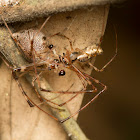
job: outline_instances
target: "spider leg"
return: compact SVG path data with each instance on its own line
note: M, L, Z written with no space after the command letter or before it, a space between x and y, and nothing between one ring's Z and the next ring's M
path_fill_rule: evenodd
M31 55L33 58L33 62L34 66L33 64L34 68L34 69L36 76L38 84L40 87L40 82L37 72L36 63L35 58L35 54L36 52L33 47L34 39L42 29L48 21L49 20L51 16L47 17L47 18L38 31L38 32L34 35L32 40L30 40L31 44ZM42 99L40 97L38 98ZM40 96L39 94L37 95ZM30 37L30 36L29 35L29 37Z
M57 33L55 33L55 34L48 37L49 40L51 37L58 36L66 38L69 42L70 44L70 48L72 52L74 50L72 46L72 42L71 39L64 35L59 32Z
M68 117L66 119L59 121L62 123L63 123L77 114L84 109L91 103L100 95L102 94L100 93L103 93L106 89L107 91L107 89L106 85L105 85L98 80L92 77L85 73L82 74L84 75L88 78L95 82L95 83L99 84L104 88L96 95L86 104L77 111L76 112L72 114Z
M13 77L16 81L23 95L30 106L31 107L35 106L46 114L48 115L57 121L58 121L58 119L45 111L38 106L38 105L33 102L25 92L22 86L18 80L18 77L15 72L12 72L13 76Z
M84 82L82 80L83 87L84 85L84 90L80 91L52 91L40 88L42 89L39 90L46 92L58 93L67 94L76 94L69 99L63 103L59 104L60 105L56 104L59 106L63 106L64 105L73 99L81 93L92 93L97 92L97 90L95 86L91 83L88 77L83 74L81 74L83 73L79 70L74 66L73 72L74 70L80 79L81 81L82 79L82 78L86 81L87 81L88 84L92 86L92 90L85 90L86 88L86 86ZM54 102L49 101L50 102L52 103ZM46 98L47 102L48 100Z
M35 38L38 34L43 28L46 24L50 18L52 16L48 16L38 31L33 38Z
M63 93L67 94L71 94L82 93L92 93L96 91L97 91L97 90L90 80L89 81L89 77L88 79L85 75L83 75L81 71L72 64L71 66L73 67L67 69L70 69L75 72L79 73L87 82L88 84L92 86L92 90L83 91L85 90L79 91L53 91L42 88L41 86L39 87L41 91L47 92L60 93L65 94Z
M79 93L77 93L69 99L63 103L59 104L59 106L62 106L66 104L79 95ZM79 73L76 73L79 78L81 81L84 88L84 90L86 90L86 86L84 81L83 80L83 79L80 75ZM62 95L61 93L60 95Z
M118 51L117 42L117 37L116 28L114 26L115 31L116 43L116 48L114 56L100 69L99 69L93 65L89 62L87 63L92 67L93 67L95 71L100 72L104 71L105 68L114 60L117 55Z

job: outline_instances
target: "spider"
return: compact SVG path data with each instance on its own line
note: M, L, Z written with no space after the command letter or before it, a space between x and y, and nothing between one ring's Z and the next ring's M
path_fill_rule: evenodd
M33 70L34 71L36 76L34 80L34 82L37 80L38 85L41 91L48 92L68 94L74 94L74 96L67 101L63 103L58 105L58 106L62 106L73 99L74 98L81 93L92 93L97 92L97 88L94 86L92 82L94 82L102 86L104 88L96 94L89 102L77 111L66 118L59 121L62 123L74 116L89 105L92 102L102 93L107 89L107 86L102 83L98 80L92 77L78 69L74 64L77 60L81 62L88 62L95 70L99 71L103 71L106 66L111 63L116 56L117 52L116 48L116 53L108 63L100 70L98 69L90 63L87 61L91 58L101 54L102 52L100 45L94 45L83 50L77 49L73 49L72 44L70 39L64 35L60 33L57 33L51 36L52 37L56 35L63 37L69 40L70 46L70 51L68 50L62 55L57 55L54 48L53 50L53 44L46 46L46 38L41 31L44 26L48 20L49 20L50 16L47 18L39 30L26 30L22 32L19 33L23 34L24 38L23 42L18 33L12 33L4 19L3 16L1 16L4 22L4 23L8 30L12 38L19 47L20 51L22 52L24 56L30 63L28 66L24 66L12 69L12 73L14 78L17 82L26 100L30 107L36 106L37 107L41 110L47 114L49 114L48 113L39 108L28 96L23 89L21 84L19 83L18 78L16 72L28 72ZM40 85L38 70L40 68L41 72L46 70L46 66L49 70L53 69L57 69L62 67L67 68L75 72L79 78L81 80L84 87L84 90L80 91L52 91L45 89L43 89ZM83 82L86 81L89 85L93 86L91 90L86 90L86 84ZM64 76L65 75L65 71L64 70L60 70L59 74L60 76ZM41 101L43 99L49 101L38 94L37 92L37 94ZM56 120L59 120L53 116L49 115ZM38 39L41 38L41 40ZM117 34L116 37L117 39ZM117 47L117 42L116 45ZM41 68L43 67L44 69Z

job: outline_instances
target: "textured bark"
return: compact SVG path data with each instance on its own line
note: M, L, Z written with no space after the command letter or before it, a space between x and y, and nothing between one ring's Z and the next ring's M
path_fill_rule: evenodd
M125 0L69 0L71 1L65 0L29 0L21 0L18 5L16 5L12 7L0 7L0 13L2 13L3 14L5 18L8 23L10 22L23 21L31 20L34 18L35 18L46 16L55 13L67 11L71 11L83 7L99 5L109 4L122 2ZM0 19L0 24L2 21L0 17Z

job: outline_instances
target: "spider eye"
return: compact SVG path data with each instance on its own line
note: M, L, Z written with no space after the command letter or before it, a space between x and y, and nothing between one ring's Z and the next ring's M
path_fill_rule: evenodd
M58 63L59 63L59 60L58 59L54 59L55 62Z
M46 38L44 35L42 38L45 42Z
M59 76L64 76L65 75L65 71L63 70L62 69L59 73Z
M54 46L52 44L47 47L50 49L52 49Z

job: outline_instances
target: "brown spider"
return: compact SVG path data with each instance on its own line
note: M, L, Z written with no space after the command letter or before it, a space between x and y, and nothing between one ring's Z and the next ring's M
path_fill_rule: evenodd
M96 87L91 83L93 82L97 83L103 87L103 89L96 94L89 102L77 111L65 119L59 121L62 122L62 123L69 119L78 113L85 108L92 102L102 93L107 89L106 85L105 85L98 80L79 70L73 63L77 60L81 62L86 62L91 66L97 71L103 71L113 60L116 57L117 53L117 42L116 45L116 52L115 54L109 62L100 70L87 61L91 58L101 54L102 52L100 45L93 45L84 49L84 50L77 49L73 49L71 40L67 37L61 33L57 33L51 36L52 37L56 35L63 37L69 40L70 46L70 51L67 50L63 55L57 55L54 48L52 44L50 45L46 45L46 38L42 32L41 31L44 26L49 19L50 17L47 18L39 30L31 30L33 29L23 31L18 33L12 33L4 19L3 16L1 16L12 38L19 47L20 51L22 52L24 56L30 63L28 66L22 66L14 69L10 67L12 69L12 73L14 78L17 82L27 102L30 106L31 107L35 106L56 120L58 120L58 119L44 111L33 102L28 96L25 92L18 80L18 76L17 76L16 72L25 72L34 71L36 76L34 80L34 82L37 80L38 85L41 91L48 92L67 94L74 94L74 96L65 102L61 104L56 104L51 101L48 100L43 97L37 92L38 97L42 100L44 100L43 99L52 103L59 106L62 106L73 99L74 98L81 93L92 93L97 92L97 91ZM84 87L84 90L80 91L52 91L45 89L43 89L40 85L38 70L42 71L46 71L46 68L50 70L53 69L58 69L59 67L61 68L62 67L67 68L75 72L79 78L82 82ZM83 82L86 81L89 85L93 86L91 90L86 90L86 84ZM65 75L65 71L61 69L59 73L60 77L61 76ZM117 34L116 36L116 41L117 39Z

